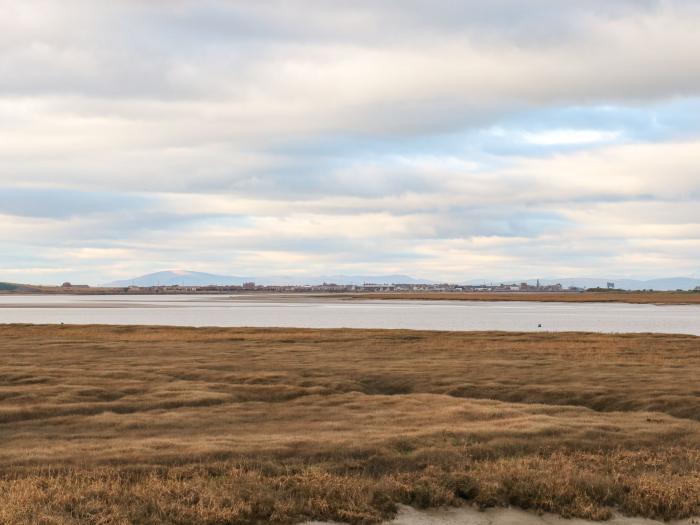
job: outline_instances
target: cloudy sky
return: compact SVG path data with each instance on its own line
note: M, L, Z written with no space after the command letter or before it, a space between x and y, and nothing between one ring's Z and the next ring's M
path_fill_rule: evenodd
M265 0L0 0L0 281L55 283L65 280L98 283L164 269L180 268L236 275L349 273L400 273L445 280L583 276L656 277L700 274L700 2L693 0Z

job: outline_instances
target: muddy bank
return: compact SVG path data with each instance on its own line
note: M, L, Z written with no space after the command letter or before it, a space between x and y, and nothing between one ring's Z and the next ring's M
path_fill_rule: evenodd
M617 517L605 522L599 522L577 519L567 519L551 514L540 515L518 509L506 508L493 508L482 511L471 507L437 510L418 510L405 506L401 506L398 517L385 525L598 525L602 524L615 525L700 525L700 517L685 520L664 522L630 517ZM330 525L330 522L308 522L304 525Z

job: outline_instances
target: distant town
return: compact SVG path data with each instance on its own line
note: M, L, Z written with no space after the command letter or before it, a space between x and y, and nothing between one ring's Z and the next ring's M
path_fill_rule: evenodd
M346 284L325 283L318 285L259 285L253 282L248 282L241 285L211 286L182 286L178 285L147 287L139 287L133 286L126 288L126 293L219 293L242 292L305 293L341 293L402 292L506 292L519 291L560 292L564 290L561 284L549 285L530 285L526 283L514 284L481 285L433 284L391 284L365 283L360 285ZM582 291L582 289L572 287L570 291Z
M59 287L36 287L37 291L48 292L53 289L54 293L87 293L140 294L144 295L159 294L215 294L260 292L265 293L370 293L413 292L446 293L455 292L480 293L517 292L560 293L564 292L577 293L588 291L624 291L616 288L614 282L608 282L605 288L564 287L560 284L530 284L526 282L471 285L462 285L445 283L439 284L364 283L360 285L327 283L316 285L261 285L251 281L238 285L210 285L188 286L175 284L158 286L93 287L65 282ZM700 292L700 285L693 290L676 290Z
M0 293L23 294L128 295L181 294L237 294L246 293L315 294L423 293L545 293L572 294L586 292L653 292L653 288L637 288L631 289L623 284L618 287L614 281L598 281L604 286L568 286L550 281L541 284L540 280L527 282L506 282L475 284L433 283L394 283L366 282L359 284L324 282L320 284L260 284L251 280L232 284L180 284L171 281L165 284L114 283L110 285L96 286L66 282L60 285L37 285L0 282ZM685 292L700 292L700 287L691 281L693 286L666 288L666 291Z

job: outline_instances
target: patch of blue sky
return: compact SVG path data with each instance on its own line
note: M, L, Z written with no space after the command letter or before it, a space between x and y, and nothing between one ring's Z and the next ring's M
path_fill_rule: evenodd
M654 143L684 140L700 135L700 121L697 117L700 111L700 98L680 98L649 105L633 105L577 106L541 109L524 112L500 120L497 124L476 132L476 148L484 154L511 156L537 156L586 149L608 145L636 142ZM470 138L475 134L468 131Z
M559 212L552 211L519 210L511 212L503 211L496 212L483 209L460 208L452 208L449 213L450 223L440 226L437 236L443 238L466 238L474 236L521 237L537 237L544 234L559 231L573 225L572 221Z
M687 139L700 135L700 98L679 98L648 105L613 105L548 107L512 113L481 127L466 126L461 130L448 133L434 133L400 136L362 136L346 134L328 134L318 137L300 137L270 146L273 151L296 157L310 156L327 165L341 164L351 158L353 163L374 162L382 158L386 163L397 157L455 157L469 160L482 168L492 169L500 164L499 157L524 156L542 156L555 153L563 153L608 145L636 142L661 142Z
M696 118L700 108L700 97L663 100L654 104L556 107L520 113L504 120L504 127L541 131L552 129L588 129L604 131L614 131L623 130L626 136L640 140L661 140L700 133L700 121Z
M147 209L156 201L150 196L125 193L87 191L65 188L43 187L1 187L0 192L0 213L10 215L61 219L76 216L124 211Z
M198 213L190 215L183 216L183 221L188 223L188 227L192 229L196 229L202 225L210 227L217 227L234 229L255 228L255 217L250 215L231 213L204 214Z

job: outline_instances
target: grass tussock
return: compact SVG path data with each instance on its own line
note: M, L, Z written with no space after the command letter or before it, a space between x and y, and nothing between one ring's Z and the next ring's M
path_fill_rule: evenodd
M695 378L700 377L700 338L688 336L572 334L460 333L365 330L209 329L84 326L80 327L0 326L0 524L287 524L312 519L370 524L392 516L400 502L422 508L470 502L479 506L512 505L575 517L605 519L614 511L664 520L700 515L700 395Z

